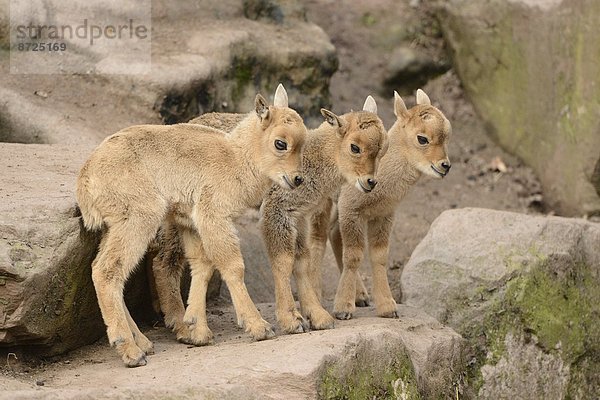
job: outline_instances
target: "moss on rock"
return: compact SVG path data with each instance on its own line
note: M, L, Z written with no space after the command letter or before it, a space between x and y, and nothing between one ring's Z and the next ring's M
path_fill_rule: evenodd
M505 287L499 290L482 310L484 318L466 323L462 328L462 332L472 345L475 352L474 362L469 372L469 382L477 392L486 383L481 371L484 366L494 366L502 359L510 361L508 346L514 346L514 341L535 346L544 354L551 355L571 368L568 392L578 398L587 398L600 388L596 374L600 352L600 326L598 322L600 315L597 306L600 301L600 289L594 275L592 267L584 263L564 263L557 259L545 258L536 264L516 272L508 279ZM543 387L546 382L558 378L538 371L523 371L534 386ZM584 383L593 388L586 391L588 397L576 394Z
M318 394L320 399L335 400L388 399L403 399L410 400L422 398L418 390L417 381L412 363L405 350L401 348L390 349L390 357L377 357L368 351L369 346L366 342L348 352L352 353L343 361L334 363L326 363L322 370L318 384Z
M454 63L466 91L494 137L509 151L520 157L537 171L544 187L544 194L549 205L566 215L580 215L600 212L600 195L592 175L595 165L599 160L597 149L600 144L599 125L600 98L598 88L591 84L600 73L600 68L595 59L600 50L597 16L600 11L600 3L593 0L565 0L555 7L549 7L542 12L533 2L492 0L485 2L475 2L467 0L451 0L443 3L438 14L444 34L453 52Z

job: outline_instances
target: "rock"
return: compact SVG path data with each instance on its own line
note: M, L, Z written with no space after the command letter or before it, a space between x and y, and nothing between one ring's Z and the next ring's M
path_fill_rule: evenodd
M127 126L143 123L171 123L184 122L202 113L212 111L246 112L252 109L255 94L272 95L279 81L286 85L291 105L307 118L319 116L320 107L329 107L328 80L337 67L335 49L322 29L308 22L291 10L300 4L290 0L269 2L284 10L287 22L281 25L243 18L243 1L229 0L219 2L180 0L175 2L155 1L152 5L152 63L150 73L136 73L132 70L130 75L97 75L93 73L123 67L123 61L110 59L110 47L96 46L82 50L67 40L70 46L63 63L76 70L77 74L56 74L52 80L42 75L31 75L25 80L19 74L9 74L9 65L26 72L33 67L31 63L18 62L23 55L13 51L8 63L9 52L2 53L0 67L0 92L11 101L0 103L0 140L13 142L97 144L105 137ZM73 10L62 2L54 0L34 3L43 9L36 14L35 24L57 24L77 26L85 16L96 15L93 5L79 5ZM128 0L107 19L127 20L127 12L138 8L138 3ZM46 99L35 95L41 91L47 93ZM8 20L6 14L0 12L0 21Z
M600 74L600 65L594 61L600 52L600 26L596 17L600 12L600 3L593 0L493 0L485 2L475 2L467 0L452 0L438 3L437 13L445 36L453 52L454 63L466 91L494 137L510 152L520 157L536 170L544 187L544 195L550 206L565 215L595 214L600 212L600 173L595 167L600 160L598 149L600 145L600 86L592 84Z
M10 26L9 15L5 13L0 15L0 48L6 50L10 50ZM4 10L8 10L9 5L11 0L0 0L0 9Z
M31 373L23 379L29 386L9 382L10 391L0 391L0 399L67 399L84 398L97 399L177 397L183 399L213 398L226 399L250 398L255 399L273 399L344 398L374 398L453 398L454 388L464 370L463 341L459 335L416 309L404 306L399 306L400 320L365 317L374 310L359 310L356 319L337 323L336 329L295 335L284 335L268 341L251 342L233 322L235 314L231 306L214 310L209 315L209 324L216 336L215 345L194 348L177 343L165 328L153 329L146 333L155 344L156 354L149 357L148 365L133 372L135 380L112 349L106 343L82 349L80 357L67 365L58 363L45 370ZM274 321L274 304L260 304L259 308L268 321ZM35 381L44 381L44 388L35 387Z
M384 87L386 93L394 90L398 90L403 94L408 94L421 87L434 77L442 74L448 70L451 66L441 61L437 61L420 50L406 46L400 46L391 53L384 77Z
M0 345L6 346L27 344L52 348L50 353L59 352L91 342L101 336L102 324L91 280L90 264L93 258L99 237L88 233L80 226L73 198L75 176L89 149L58 146L3 144L0 148L0 160L4 183L0 189L1 204L0 221Z
M105 333L91 278L91 266L100 237L99 233L90 233L83 228L74 198L75 180L80 167L91 151L90 147L8 144L0 145L0 168L3 172L3 183L0 189L0 305L0 347L11 347L27 345L28 352L45 356L57 354L93 342ZM128 285L126 300L134 316L139 319L150 315L150 303L144 271L140 270Z
M600 379L597 373L600 353L600 329L597 305L600 301L600 225L583 220L554 217L528 216L516 213L479 209L461 209L442 213L433 223L429 232L413 253L403 272L401 279L403 303L420 308L456 330L466 338L474 352L473 368L470 374L472 389L478 391L479 398L593 398L592 394L600 392Z
M289 19L301 20L306 21L306 10L303 4L297 0L243 0L243 5L244 15L248 18L254 20L264 19L265 20L274 22L281 25Z
M564 398L569 381L569 366L559 357L546 353L536 345L528 342L522 337L515 338L512 333L507 333L503 342L505 354L500 357L495 365L487 364L481 368L482 379L484 383L479 392L479 397L486 399L497 399L500 394L512 393L517 394L522 398L539 398L541 393L546 394L545 398L560 400ZM538 376L546 379L536 379L532 386L531 374L523 374L523 371L532 371Z

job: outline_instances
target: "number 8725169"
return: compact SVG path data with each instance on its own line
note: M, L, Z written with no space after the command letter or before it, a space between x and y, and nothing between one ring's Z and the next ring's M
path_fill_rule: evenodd
M66 51L67 47L67 44L63 42L21 42L16 45L18 51L30 51L43 52L47 51L49 52L56 51L54 52L62 51Z

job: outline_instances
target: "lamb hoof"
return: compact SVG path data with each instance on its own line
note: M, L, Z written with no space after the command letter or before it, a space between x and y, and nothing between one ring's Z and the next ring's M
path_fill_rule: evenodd
M300 323L297 327L295 331L293 332L294 334L305 333L310 331L310 325L308 321L306 319L302 318L301 317Z
M341 320L347 320L352 319L353 315L351 312L334 312L334 315L336 319Z
M380 317L387 318L392 318L396 319L399 318L397 311L393 311L391 312L382 313L380 316Z
M133 368L147 365L147 362L145 354L135 359L128 359L124 362L129 368Z
M355 303L356 306L359 307L368 307L370 304L368 300L364 299L357 299Z

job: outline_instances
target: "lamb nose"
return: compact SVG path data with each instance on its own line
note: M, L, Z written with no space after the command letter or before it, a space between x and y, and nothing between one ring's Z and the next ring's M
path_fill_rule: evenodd
M451 166L452 165L448 162L445 161L441 163L441 166L448 172L450 170Z
M296 186L296 187L300 186L303 182L304 181L302 177L300 176L296 176L294 179L294 183Z
M367 182L371 189L374 189L375 185L376 187L377 182L374 180L369 178L368 180L367 178Z

